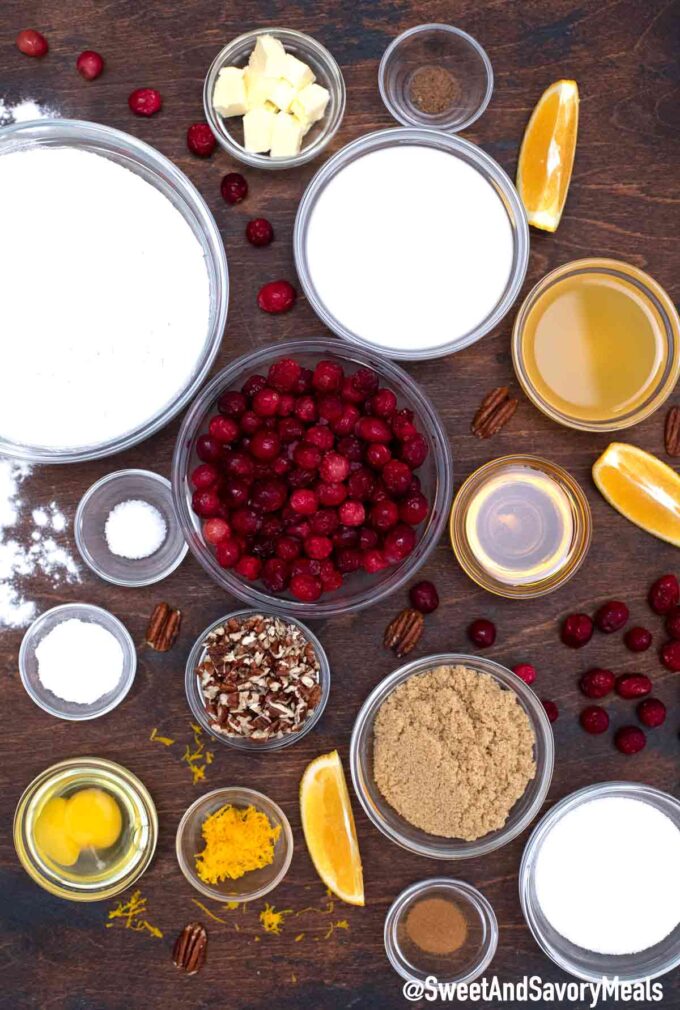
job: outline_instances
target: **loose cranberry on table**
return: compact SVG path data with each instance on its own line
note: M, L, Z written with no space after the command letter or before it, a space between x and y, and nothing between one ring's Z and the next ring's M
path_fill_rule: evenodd
M663 702L655 698L647 698L639 703L636 710L638 717L645 727L654 728L661 726L664 722L666 717L666 707Z
M263 218L257 218L248 222L245 232L247 240L254 246L259 247L266 247L274 240L274 231L270 222Z
M579 682L579 686L583 694L587 697L595 699L599 699L604 697L612 691L615 685L616 679L615 675L609 670L599 668L595 668L584 673Z
M630 699L639 698L649 694L652 688L652 682L646 675L640 674L623 674L616 678L615 690L618 695L625 699Z
M554 723L559 717L559 710L556 704L552 700L546 699L540 699L550 723Z
M660 657L663 664L666 668L672 672L676 672L680 671L680 641L676 640L672 640L665 643L662 647L660 653Z
M650 646L652 642L652 634L646 629L642 627L636 626L627 630L624 636L624 643L629 650L636 653L646 651Z
M188 129L187 134L187 148L194 154L200 157L209 157L215 150L217 143L216 139L208 123L205 122L193 123Z
M98 52L90 50L86 50L79 55L76 61L76 68L78 72L85 80L90 81L94 80L100 76L104 69L104 62L103 58Z
M233 205L242 202L246 197L248 193L248 184L245 178L239 173L227 173L222 179L220 186L220 191L223 198L228 204Z
M409 592L409 598L413 608L424 614L430 613L437 609L439 605L439 599L437 590L433 583L429 581L422 581L412 586Z
M665 628L667 632L673 639L680 640L680 607L676 606L670 610L666 616L665 624Z
M572 648L578 648L582 647L588 643L592 637L594 625L592 619L587 614L577 613L568 616L564 621L561 632L561 639L564 644Z
M160 92L152 88L140 88L132 92L128 99L128 105L132 112L139 116L146 117L150 117L157 113L161 110L163 102Z
M512 667L512 672L528 685L533 684L536 678L536 671L534 665L527 663L521 663Z
M494 644L496 637L496 629L494 624L490 621L486 619L477 619L470 624L467 630L468 636L473 643L481 648L489 647Z
M614 741L615 745L620 752L627 755L631 755L640 752L646 746L646 737L643 731L637 727L633 726L624 726L617 730L614 737Z
M629 610L625 603L615 600L611 600L601 606L595 614L594 622L598 629L604 633L609 634L619 630L625 625L629 617Z
M609 728L609 717L604 708L594 705L584 708L580 715L579 719L581 726L587 733L595 735L603 733Z
M257 296L257 303L260 309L270 314L279 314L290 310L295 303L297 295L294 287L286 280L271 281L261 287Z
M26 29L19 32L16 38L16 45L20 52L30 57L41 58L47 54L49 47L46 38L39 32L33 29Z
M667 574L656 580L650 588L648 596L648 601L650 606L654 612L661 615L665 615L675 606L680 602L680 584L674 574Z

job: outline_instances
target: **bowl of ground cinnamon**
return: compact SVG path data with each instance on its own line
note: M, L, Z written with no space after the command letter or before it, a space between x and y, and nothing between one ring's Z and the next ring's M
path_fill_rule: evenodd
M369 818L390 840L415 853L439 859L469 858L493 851L517 836L536 816L546 796L552 776L554 753L552 730L544 710L534 692L506 668L485 658L459 654L441 654L410 662L385 678L367 698L356 719L350 746L350 764L355 790Z

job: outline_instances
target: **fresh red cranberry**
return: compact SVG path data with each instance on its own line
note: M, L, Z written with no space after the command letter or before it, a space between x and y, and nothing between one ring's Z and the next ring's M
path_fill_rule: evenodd
M283 533L284 526L281 518L277 515L268 514L264 516L261 528L261 532L264 536L276 538Z
M627 700L646 696L651 692L652 686L651 680L646 675L640 674L624 674L617 677L615 687L617 694L621 697Z
M225 444L231 444L238 438L240 431L238 424L231 418L219 414L210 419L208 428L210 436L219 442Z
M188 129L187 134L187 146L190 152L197 156L206 158L212 155L216 147L217 141L209 125L205 121L192 124Z
M372 548L362 551L362 568L369 574L374 574L388 567L389 563L381 550L375 548Z
M346 500L338 509L340 521L346 526L355 527L361 526L364 522L366 517L364 505L360 501L352 500Z
M316 512L319 504L317 494L310 489L298 489L293 492L290 498L290 505L295 512L304 515L311 515Z
M248 503L250 496L250 484L247 479L236 477L228 479L222 496L229 507L236 508L242 507Z
M395 502L389 499L385 499L376 503L371 507L370 514L370 522L373 527L379 530L387 530L396 525L399 519L399 510Z
M359 529L359 533L358 546L365 551L377 547L379 539L377 532L373 529L365 526Z
M321 462L320 469L320 475L324 482L329 483L338 483L346 480L349 475L349 461L343 456L336 452L332 451L325 454Z
M390 418L390 422L394 435L401 441L405 441L416 436L418 433L413 421L413 411L403 409L394 413Z
M292 391L299 396L310 392L312 388L312 378L313 374L312 370L304 367L302 367L300 375Z
M233 530L236 534L246 537L254 535L259 532L262 522L262 515L252 507L243 507L232 512L230 517Z
M288 483L291 488L309 488L313 486L316 480L317 474L313 471L296 468L287 475Z
M363 416L357 423L355 429L355 433L361 440L372 443L390 443L392 436L392 432L388 424L382 418L367 416Z
M267 378L268 384L280 393L288 393L293 392L302 370L298 362L290 358L284 358L273 363L270 367Z
M617 730L614 737L614 741L615 745L620 752L626 755L631 755L640 752L646 745L646 737L643 731L637 727L633 726L625 726Z
M645 628L636 626L628 629L624 635L624 642L627 648L633 652L642 652L647 650L650 646L652 642L652 634Z
M46 38L39 32L33 29L26 29L19 32L16 38L16 45L20 52L27 56L40 58L46 55L49 48Z
M146 117L150 117L157 113L161 110L163 102L161 94L158 90L151 88L141 88L133 91L128 98L128 105L132 112L139 116Z
M527 663L521 663L512 667L512 671L525 683L529 685L533 684L536 678L536 671L534 665Z
M102 57L98 52L90 50L85 50L77 57L76 64L76 68L79 74L87 81L92 81L99 77L104 69L104 61Z
M248 193L248 184L245 178L239 173L232 172L225 175L222 179L220 186L220 190L222 197L228 204L233 205L242 202L246 197Z
M202 435L197 438L196 449L197 456L204 462L209 463L214 463L220 461L222 457L222 448L220 443L215 439L207 435Z
M552 700L546 699L540 699L550 723L554 723L559 717L559 710L556 704Z
M606 696L613 690L616 680L615 675L609 670L598 668L593 668L582 675L579 682L580 689L585 696L594 699L600 699Z
M296 402L296 397L290 393L282 393L280 397L279 404L277 410L277 417L287 417L293 414Z
M320 574L322 562L306 557L300 557L291 563L291 577L302 574L308 576L318 577Z
M322 583L324 592L332 592L342 587L343 583L343 576L329 560L321 563L321 568L319 577Z
M297 297L295 289L287 280L278 280L267 283L260 288L257 297L257 303L260 309L271 314L283 313L292 309Z
M351 462L360 462L363 460L364 448L360 440L353 435L348 435L339 439L337 446L337 451Z
M372 413L376 416L383 418L388 418L395 412L397 405L397 400L396 396L392 390L385 388L380 388L371 398L369 406Z
M236 391L226 391L218 398L217 407L219 412L230 418L238 420L245 412L247 408L247 401L245 396L242 392Z
M287 498L287 489L285 484L281 479L270 477L255 481L252 487L251 498L253 507L263 512L268 513L279 511L285 503Z
M424 614L430 613L436 610L439 605L439 598L436 588L432 582L428 581L422 581L412 586L409 592L409 596L412 607Z
M343 402L339 396L333 393L327 393L319 396L318 403L318 409L319 417L331 424L338 421L343 415L345 408Z
M584 708L580 714L579 719L582 728L589 734L598 735L606 732L609 727L609 717L606 711L602 707L595 705Z
M304 436L304 427L297 418L287 417L280 420L277 427L278 433L282 443L289 444L300 439Z
M216 545L225 540L230 536L230 528L227 522L221 518L211 518L206 521L203 527L203 536L206 542Z
M400 457L411 469L415 469L422 465L428 455L429 449L426 440L422 434L417 434L403 442L400 453Z
M251 435L256 431L263 427L264 423L264 419L260 417L252 410L248 409L243 414L239 420L240 427L244 434Z
M191 472L190 479L195 488L203 489L211 487L217 482L219 475L217 470L212 464L200 464Z
M369 500L374 503L376 502L383 501L389 498L387 491L381 479L379 478L375 480L373 488L371 492Z
M468 636L472 642L480 648L484 648L492 646L496 639L496 630L495 626L490 620L484 619L477 619L470 624L467 630Z
M629 610L625 603L615 600L611 600L601 606L595 614L594 623L601 632L609 634L619 630L627 623L629 616Z
M382 479L388 491L400 498L407 493L409 489L411 480L411 470L405 463L399 460L393 459L387 462L382 471Z
M363 404L366 399L366 394L364 393L354 385L352 376L347 376L343 381L340 392L343 400L353 405L357 406Z
M378 442L369 444L365 452L366 463L374 469L382 469L392 457L391 452L387 445Z
M350 497L359 501L364 501L369 498L375 486L375 479L371 471L362 467L350 475L347 483L347 487Z
M242 452L233 452L225 463L225 467L229 475L233 477L239 477L247 479L252 477L254 470L253 460L249 456Z
M673 639L680 640L680 607L676 606L670 610L666 616L665 624L665 628L667 632Z
M263 566L261 575L263 584L269 593L281 593L286 589L289 579L289 567L285 560L278 558L270 558L265 561Z
M577 613L568 616L564 622L561 633L562 642L566 645L572 648L579 648L587 644L591 639L593 632L593 621L587 614Z
M229 538L217 544L215 555L218 564L224 568L231 568L238 562L241 552L240 546L234 538Z
M305 539L304 544L304 550L308 557L318 560L324 560L332 554L333 550L333 541L328 537L316 534L312 534Z
M306 441L310 443L322 451L329 451L333 446L335 441L332 433L328 427L321 425L314 425L306 431L305 437Z
M317 489L319 501L323 506L330 507L337 507L344 501L347 496L347 489L345 485L341 483L330 483L326 482L318 485Z
M295 537L283 535L279 537L276 543L275 550L276 555L283 560L292 561L299 557L302 548L299 540Z
M429 510L429 505L427 499L421 492L409 493L409 497L402 501L399 506L399 515L401 520L413 526L417 525L424 521L428 514Z
M244 395L252 399L256 394L258 392L267 386L267 380L265 376L258 374L250 375L242 387L242 391Z
M337 512L333 509L321 509L310 519L310 526L314 533L325 535L330 535L337 529L340 524L340 520Z
M309 395L303 395L297 399L294 411L296 417L303 423L312 424L317 420L318 416L317 404L314 398Z
M280 400L280 395L276 390L269 387L265 387L255 393L252 399L252 408L257 415L261 417L271 417L276 414Z
M336 554L336 564L338 571L342 574L348 574L358 570L362 564L362 552L356 548L348 547L343 547L338 550Z
M660 653L660 657L663 664L667 669L673 672L680 671L680 641L672 640L665 643L662 647Z
M643 725L649 728L656 728L660 726L664 723L666 716L666 707L661 700L654 698L647 698L638 704L636 711L639 718Z
M254 246L259 247L266 247L274 240L274 231L272 225L267 219L261 218L255 218L248 222L245 232L247 240Z
M674 574L668 574L661 577L654 582L649 591L648 598L649 605L657 614L664 615L680 602L680 584Z
M306 443L299 443L294 450L294 460L297 465L304 469L314 470L318 469L322 458L321 450L317 446Z
M321 596L322 590L322 584L319 578L310 575L300 574L296 574L291 578L290 585L291 593L299 600L303 602L314 602Z
M338 548L345 547L356 547L359 543L359 533L358 528L346 526L340 526L332 535L333 544Z
M241 576L249 581L253 581L259 577L263 564L260 558L250 555L243 555L238 561L235 566L235 571Z
M280 439L276 433L264 430L259 430L253 434L249 449L252 456L259 460L267 461L275 459L278 455L281 447Z
M337 392L341 389L344 377L344 373L340 364L336 362L325 360L321 360L315 367L312 378L312 387L320 392Z
M332 423L333 432L340 438L351 436L360 417L359 410L354 406L350 404L346 404L340 417Z
M194 512L202 518L211 518L217 515L220 509L220 501L218 496L214 490L208 489L197 489L192 496L192 508Z
M372 395L377 391L379 384L379 376L373 369L361 365L351 377L351 381L353 386L358 392L362 393L365 399Z
M390 530L385 536L383 546L383 552L387 560L392 564L396 564L409 555L415 547L416 541L416 537L412 527L402 523Z

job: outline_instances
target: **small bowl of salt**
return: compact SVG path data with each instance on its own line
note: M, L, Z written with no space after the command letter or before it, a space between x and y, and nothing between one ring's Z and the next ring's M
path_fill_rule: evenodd
M77 509L74 525L75 540L83 560L99 577L113 584L129 587L147 586L163 580L177 568L187 553L188 547L176 517L170 483L166 478L150 471L131 469L111 473L92 485L82 498Z
M90 604L74 603L55 607L41 614L27 630L19 650L19 671L23 685L31 699L48 714L71 721L79 721L97 718L112 710L125 698L134 681L137 660L135 646L125 626L108 611Z

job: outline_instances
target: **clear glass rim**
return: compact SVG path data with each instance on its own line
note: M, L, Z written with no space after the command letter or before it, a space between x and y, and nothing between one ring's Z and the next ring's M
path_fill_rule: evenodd
M403 890L395 899L389 909L384 923L384 944L389 961L396 972L403 978L410 981L424 981L427 976L426 972L417 974L408 970L402 958L398 934L398 928L404 907L415 897L432 890L446 889L455 894L463 896L475 909L483 925L486 941L480 957L465 973L454 978L437 977L440 983L454 982L458 984L468 984L480 976L488 967L495 956L499 937L499 929L496 915L492 906L486 897L476 888L465 881L446 877L435 877L416 882Z
M530 454L510 454L492 460L479 467L468 476L455 495L450 514L449 529L450 542L457 561L466 575L480 587L497 596L512 599L529 599L547 595L562 586L574 576L585 560L592 541L592 515L589 503L581 486L569 472L562 467L544 458ZM500 582L488 575L477 562L469 546L465 531L464 519L472 492L482 485L483 479L513 463L523 464L537 468L561 484L574 505L575 526L574 531L574 540L568 561L559 573L528 586L522 585L514 586Z
M27 629L21 642L18 659L20 677L25 690L34 703L48 714L62 720L74 722L88 721L99 718L114 710L125 699L135 680L137 665L137 655L134 643L125 625L109 611L104 608L87 603L75 602L56 606L45 611L36 618ZM73 610L95 618L95 622L109 630L108 622L111 622L116 637L123 651L125 671L122 677L117 692L108 704L98 709L87 705L88 712L68 713L52 705L37 694L29 680L26 663L28 652L48 619L61 612L70 611L73 617ZM101 620L102 614L106 620Z
M390 61L404 42L421 33L438 31L455 35L467 43L479 58L486 76L486 89L479 106L460 123L437 122L435 129L458 133L468 128L481 117L487 108L493 93L494 83L493 67L486 51L474 37L456 26L441 23L429 23L416 26L403 32L392 41L385 51L380 61L378 77L379 89L382 100L389 113L403 126L427 126L426 117L420 118L403 111L393 103L386 81L386 75Z
M229 278L226 254L219 230L207 203L187 176L168 158L150 145L123 131L89 121L70 119L42 119L6 126L0 132L0 148L10 147L14 142L32 138L39 144L41 140L60 141L66 146L76 141L117 145L129 156L135 156L149 171L171 181L184 202L189 206L199 223L209 250L215 277L215 318L212 330L206 333L206 344L196 364L196 371L191 383L153 417L135 429L98 446L82 446L56 450L16 443L0 438L0 452L10 457L37 463L57 464L88 461L106 457L123 451L145 440L163 428L185 407L200 388L218 353L226 324L229 298Z
M365 700L354 722L350 742L350 770L355 792L369 820L390 840L408 851L430 858L444 860L461 860L485 855L502 847L518 836L535 818L547 795L551 783L554 763L554 740L551 726L542 704L533 690L507 668L492 660L483 657L459 653L440 653L411 661L398 668L378 683ZM504 826L499 830L472 842L430 836L414 827L422 840L414 840L387 823L369 796L365 783L367 776L361 758L361 750L373 719L382 704L397 686L415 675L442 665L454 666L460 664L477 672L489 674L504 687L510 689L518 696L529 715L535 737L535 750L538 776L527 785L527 790L533 789L534 797L522 816L514 818L511 811ZM458 847L447 849L446 843L458 843ZM539 775L538 765L542 762L543 768Z
M304 191L295 218L293 240L295 265L302 288L314 312L331 331L348 342L378 356L398 360L424 360L447 356L476 342L496 327L506 315L518 297L527 271L529 252L529 230L525 211L515 187L507 174L496 161L481 148L460 136L422 127L393 127L369 133L346 145L328 159L315 174ZM513 262L505 291L493 311L468 333L437 346L416 350L377 345L351 331L329 312L315 291L307 261L306 244L307 231L316 200L333 176L356 158L376 150L403 144L428 146L463 157L476 168L494 188L504 203L512 231L514 251Z
M205 115L219 144L236 159L252 167L273 171L298 167L311 161L320 154L336 134L343 120L346 104L346 89L344 79L338 63L329 51L314 38L297 30L277 27L258 29L241 34L222 48L212 61L205 78L203 90L203 103ZM334 96L337 106L333 115L312 143L302 148L297 155L286 158L272 158L267 155L250 153L231 136L222 119L215 111L212 104L212 97L218 73L228 62L231 56L243 45L255 41L257 36L268 34L286 41L297 43L301 48L308 49L324 65L328 86Z
M162 484L171 494L172 486L170 480L152 471L135 468L129 468L106 474L90 486L80 499L76 512L73 526L76 545L85 564L99 577L109 583L131 588L147 586L162 581L176 570L185 558L188 551L188 545L185 540L175 556L159 574L133 579L124 579L113 576L98 565L88 550L83 537L83 523L86 511L95 493L107 484L131 476L142 478ZM171 503L174 515L175 510L174 501L171 496ZM147 559L140 559L141 564Z
M294 850L294 839L288 818L279 805L264 793L245 786L226 786L214 789L193 801L182 816L178 826L175 838L175 852L179 867L186 880L200 893L209 898L220 902L231 901L243 903L261 898L274 889L285 877L290 867ZM273 811L280 821L282 828L281 837L285 850L282 866L269 883L253 891L229 897L201 881L184 858L182 850L182 841L188 826L200 808L206 801L220 798L226 803L230 802L237 794L241 803L244 796L255 807L264 812Z
M535 407L552 420L566 427L582 431L605 432L621 430L637 424L655 412L672 393L680 373L680 318L673 302L663 287L650 275L626 261L603 257L585 257L564 264L548 272L533 287L526 296L515 318L511 340L513 366L518 380L525 394ZM572 275L587 272L598 272L617 276L633 283L651 302L663 320L668 343L668 360L666 368L656 387L641 405L618 418L591 422L566 414L551 406L540 394L529 377L524 361L522 341L529 313L548 288Z
M185 691L190 710L201 726L215 741L230 748L254 754L278 751L295 744L312 730L322 717L330 694L331 678L331 669L325 649L316 635L304 624L296 618L271 611L266 608L246 608L233 611L211 623L197 638L188 656L185 668ZM203 642L210 633L233 618L243 618L260 614L266 617L274 617L297 626L313 647L319 662L319 683L322 693L318 706L305 722L299 731L287 734L280 738L267 741L255 741L217 734L211 727L204 708L200 703L199 690L197 683L196 669L205 651Z
M533 880L537 853L546 836L563 814L596 798L608 796L626 796L633 799L646 799L658 810L661 803L675 807L680 817L680 801L670 794L644 783L621 780L614 780L588 785L562 798L545 814L534 828L525 846L520 865L518 877L520 903L525 920L537 944L550 959L561 968L575 977L590 981L601 980L604 972L591 972L577 964L570 957L548 940L538 924L530 894L530 885ZM680 945L675 953L653 973L641 975L622 972L616 964L616 955L600 955L604 958L611 958L611 977L618 976L623 983L658 977L680 965Z

